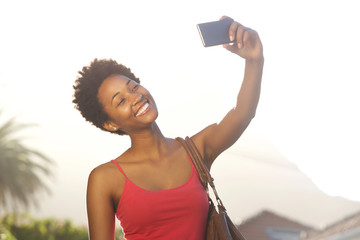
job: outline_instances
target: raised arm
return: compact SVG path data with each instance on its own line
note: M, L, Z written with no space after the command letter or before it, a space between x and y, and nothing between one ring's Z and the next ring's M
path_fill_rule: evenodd
M245 130L255 115L259 99L260 93L262 73L264 61L262 44L257 32L234 21L231 26L229 32L230 40L235 39L235 43L230 45L224 45L224 48L235 54L236 54L245 59L245 69L243 81L237 97L236 106L231 110L227 114L220 123L211 125L206 128L194 136L193 139L204 156L209 160L211 164L218 155L235 143Z

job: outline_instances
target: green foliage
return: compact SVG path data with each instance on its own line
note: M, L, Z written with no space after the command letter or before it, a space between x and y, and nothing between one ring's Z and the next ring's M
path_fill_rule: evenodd
M0 240L17 240L4 226L0 225Z
M52 218L37 220L33 218L28 215L22 214L23 215L8 214L3 217L0 221L0 226L9 233L9 238L5 238L5 233L0 232L0 236L4 236L4 239L9 240L74 240L88 240L88 232L86 227L82 226L74 226L70 220L60 221ZM14 236L11 239L11 233ZM1 237L0 240L4 240Z
M8 214L0 218L0 240L88 240L88 231L86 227L82 226L76 226L69 220L63 220L61 221L53 218L49 218L37 220L27 214ZM115 240L126 240L122 231L121 227L117 226L115 230Z

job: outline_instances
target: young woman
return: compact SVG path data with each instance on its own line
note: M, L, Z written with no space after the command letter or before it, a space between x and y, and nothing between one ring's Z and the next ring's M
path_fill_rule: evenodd
M115 216L120 220L125 236L129 240L147 239L166 240L199 240L204 239L209 205L206 192L200 183L195 169L185 150L177 140L164 137L156 121L158 111L154 100L150 93L141 85L139 80L129 69L113 60L94 60L90 66L83 68L74 85L75 92L73 102L86 120L103 130L131 137L131 147L115 159L95 168L89 176L87 194L87 205L90 240L114 240ZM224 45L227 50L245 59L245 72L241 88L238 95L236 105L223 119L220 123L209 125L191 137L203 157L211 164L218 155L237 141L255 115L259 99L263 65L264 61L262 44L257 32L234 21L229 30L230 40L235 40L234 44Z

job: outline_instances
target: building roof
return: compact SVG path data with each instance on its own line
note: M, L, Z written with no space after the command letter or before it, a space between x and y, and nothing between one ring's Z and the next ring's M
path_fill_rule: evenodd
M299 232L303 232L312 230L313 228L295 221L283 216L278 215L268 210L264 210L256 215L247 219L238 226L239 229L246 239L267 240L271 240L267 232L269 228L286 229L295 230Z
M356 213L336 222L328 226L324 229L321 231L312 231L308 232L307 237L303 238L305 240L320 240L327 239L331 237L334 237L339 235L354 232L356 231L360 236L360 212L358 212Z

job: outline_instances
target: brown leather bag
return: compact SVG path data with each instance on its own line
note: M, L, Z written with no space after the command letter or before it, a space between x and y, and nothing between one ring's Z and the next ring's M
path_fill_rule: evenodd
M188 136L184 139L178 137L177 139L184 147L191 158L196 169L198 173L200 181L206 190L207 192L210 206L209 207L209 212L206 233L206 240L245 240L245 239L238 229L233 223L227 214L226 210L220 198L219 197L214 184L213 179L203 159L195 145L192 140ZM217 210L209 194L208 189L208 183L213 190L214 194L216 198L217 206Z

